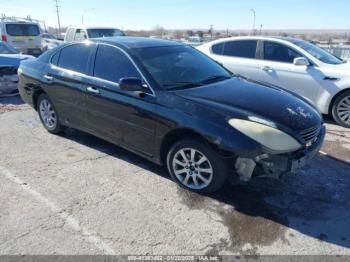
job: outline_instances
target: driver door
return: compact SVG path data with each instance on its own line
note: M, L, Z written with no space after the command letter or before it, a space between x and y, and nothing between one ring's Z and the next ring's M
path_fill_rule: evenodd
M259 72L257 76L257 80L275 85L296 93L306 98L316 105L324 76L322 72L316 67L312 65L306 66L294 65L294 59L298 57L304 57L293 49L280 43L269 41L264 41L263 46L263 57L259 64Z
M100 44L97 49L93 72L92 73L94 77L86 87L87 117L90 129L97 135L117 144L124 146L143 154L149 157L153 155L155 134L157 123L153 116L155 109L155 97L151 92L142 96L134 93L121 90L118 84L121 78L134 77L142 79L141 75L129 58L120 50L116 47Z

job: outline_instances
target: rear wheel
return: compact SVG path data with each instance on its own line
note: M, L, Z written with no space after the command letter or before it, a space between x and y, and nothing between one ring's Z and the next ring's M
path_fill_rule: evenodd
M186 139L178 142L170 149L167 158L167 166L170 174L174 181L178 183L181 186L191 191L207 193L214 192L221 188L226 180L227 176L227 167L226 163L218 153L208 145L192 139Z
M334 120L340 125L344 127L350 128L350 91L346 91L335 100L334 103L332 111Z
M37 110L41 121L44 126L50 133L57 134L63 132L64 128L60 123L57 112L50 99L49 98L46 94L40 94L38 98L37 106Z

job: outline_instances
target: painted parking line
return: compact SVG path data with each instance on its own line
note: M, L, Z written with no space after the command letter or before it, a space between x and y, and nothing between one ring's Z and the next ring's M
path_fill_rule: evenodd
M0 166L0 175L21 187L22 190L33 197L38 201L42 203L52 212L62 219L65 223L67 225L82 236L87 239L87 241L95 246L102 251L107 255L114 255L115 251L107 244L103 240L89 232L85 227L81 226L79 221L71 215L66 212L61 208L42 195L42 194L32 188L24 182L14 174L5 168Z

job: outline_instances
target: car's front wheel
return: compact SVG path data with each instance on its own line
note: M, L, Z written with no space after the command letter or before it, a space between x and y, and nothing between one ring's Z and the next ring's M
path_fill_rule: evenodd
M39 95L37 103L37 110L41 121L44 126L50 133L57 134L61 133L64 129L64 128L60 123L56 109L47 95L43 93Z
M332 111L334 120L340 125L344 127L350 128L350 91L346 91L348 92L345 92L337 98L334 102L333 109Z
M195 192L208 193L217 191L222 187L227 177L227 165L223 158L212 148L208 145L199 141L190 139L185 139L174 144L170 150L167 157L167 166L172 179L184 188Z

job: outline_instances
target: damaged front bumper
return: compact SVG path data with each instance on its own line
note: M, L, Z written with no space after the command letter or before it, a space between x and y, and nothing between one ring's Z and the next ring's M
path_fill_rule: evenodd
M0 96L4 96L16 93L18 93L18 81L17 68L13 67L0 67Z
M308 147L305 146L302 150L287 154L273 154L265 152L256 156L257 157L249 158L239 157L236 161L235 165L236 171L242 181L249 181L252 177L257 176L265 176L275 178L280 178L282 175L290 173L295 173L304 166L311 160L315 157L321 148L326 134L326 128L323 126L316 140L313 144Z

